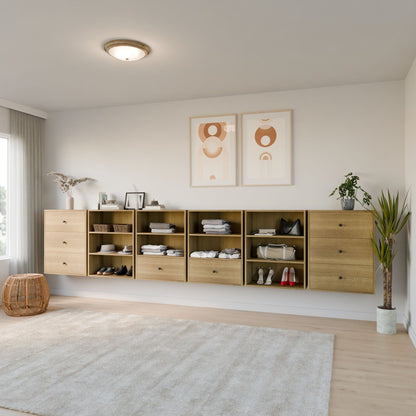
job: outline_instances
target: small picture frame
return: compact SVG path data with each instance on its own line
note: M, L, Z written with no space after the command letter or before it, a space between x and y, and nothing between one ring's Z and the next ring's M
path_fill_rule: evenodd
M124 209L127 210L131 210L135 209L140 210L144 208L145 200L145 192L126 192L125 197Z
M103 192L100 192L99 195L98 209L101 209L103 205L105 205L107 203L107 199L108 199L107 193Z

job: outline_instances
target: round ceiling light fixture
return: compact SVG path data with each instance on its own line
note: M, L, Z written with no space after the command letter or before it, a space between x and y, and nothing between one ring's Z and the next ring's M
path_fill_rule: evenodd
M151 48L147 45L141 42L133 40L125 39L118 39L109 41L104 44L104 50L110 55L117 59L128 62L140 60L146 56L151 52Z

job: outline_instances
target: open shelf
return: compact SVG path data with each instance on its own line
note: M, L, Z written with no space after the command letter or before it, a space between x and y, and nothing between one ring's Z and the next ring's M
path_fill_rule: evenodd
M297 290L306 289L306 234L307 230L306 221L306 211L302 210L301 211L287 210L283 211L277 210L268 210L264 211L256 210L246 211L245 218L245 284L249 286L254 286ZM269 244L285 244L289 246L295 247L295 259L291 260L278 260L259 258L257 255L257 246L266 246ZM282 218L291 223L300 220L300 235L253 235L260 229L274 229L278 232ZM294 268L297 283L294 287L280 285L280 281L285 267ZM264 279L266 279L268 269L272 268L274 272L273 284L269 286L257 285L258 273L258 267L264 267Z

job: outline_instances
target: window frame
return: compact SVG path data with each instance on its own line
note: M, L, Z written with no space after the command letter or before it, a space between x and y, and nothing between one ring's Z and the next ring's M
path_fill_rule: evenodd
M2 255L0 253L0 261L10 259L10 239L9 228L8 217L6 214L6 254ZM0 139L4 139L7 140L7 166L9 162L8 157L9 150L8 152L8 150L10 135L2 132L0 132ZM10 211L9 210L9 203L8 192L6 195L6 212ZM6 189L7 190L8 188L8 184L9 180L8 175L8 171L6 175L7 182Z

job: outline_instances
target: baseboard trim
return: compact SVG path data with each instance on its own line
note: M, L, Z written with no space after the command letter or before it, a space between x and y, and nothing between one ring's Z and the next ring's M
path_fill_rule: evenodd
M187 306L250 311L255 312L260 312L307 316L342 319L372 321L376 321L376 311L372 312L362 312L340 309L323 308L315 307L313 308L309 307L281 305L272 304L240 302L229 299L225 302L217 302L214 300L191 299L183 297L178 297L154 295L147 294L143 296L136 294L110 294L106 292L91 291L69 289L61 290L58 288L51 288L51 294L55 295L66 296L85 297L126 301Z
M416 332L412 325L408 325L407 329L408 331L409 336L415 348L416 348Z

